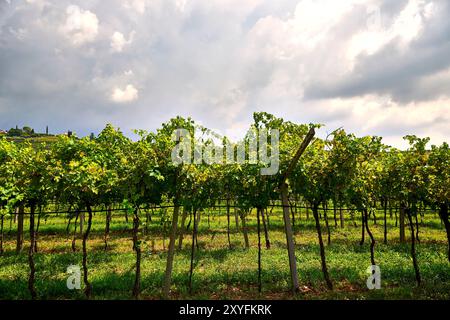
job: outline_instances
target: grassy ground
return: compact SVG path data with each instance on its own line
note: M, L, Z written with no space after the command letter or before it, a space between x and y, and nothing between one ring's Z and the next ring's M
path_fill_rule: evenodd
M366 270L370 264L369 240L366 234L366 244L360 247L360 221L356 228L347 216L345 228L335 227L331 218L331 245L326 246L326 256L331 278L335 287L333 291L327 290L322 276L317 238L312 217L307 221L304 213L296 219L295 236L297 261L301 292L293 296L289 291L289 267L281 213L275 210L270 219L269 237L272 245L268 251L264 246L264 237L262 233L262 273L263 291L259 295L257 285L257 240L255 210L248 220L250 249L245 250L243 236L236 228L232 217L231 237L233 249L229 251L226 230L226 216L211 216L209 223L205 212L200 223L199 240L200 249L196 255L196 263L193 279L193 294L188 293L191 237L186 234L183 249L176 252L174 263L172 297L179 299L450 299L450 267L446 254L447 246L445 232L437 217L431 213L426 215L421 224L417 254L424 285L416 287L409 242L405 244L398 243L398 230L393 219L388 221L388 245L382 244L383 234L382 220L378 225L370 225L376 239L375 259L381 270L381 290L368 290L366 286ZM105 215L96 214L88 244L89 279L93 284L93 299L130 299L134 277L135 256L132 248L131 231L131 218L128 225L120 212L113 216L108 251L104 251L103 238ZM67 219L53 216L41 221L36 264L36 288L40 299L84 299L83 292L66 288L67 270L68 265L81 265L81 235L77 241L77 252L71 252L72 234L66 234ZM15 252L15 224L9 233L9 220L5 220L5 252L0 258L0 299L30 299L27 284L29 270L27 256L28 237L26 235L24 250L19 256ZM140 234L144 240L142 262L142 299L156 299L160 298L166 259L166 250L168 243L157 217L154 217L147 234Z

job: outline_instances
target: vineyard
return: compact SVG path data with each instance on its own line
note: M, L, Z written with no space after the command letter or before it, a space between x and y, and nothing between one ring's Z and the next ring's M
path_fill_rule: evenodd
M286 299L384 299L395 298L450 299L450 223L448 211L450 196L450 151L447 143L429 146L429 138L406 136L410 148L401 150L383 144L382 138L373 136L358 137L341 129L335 130L322 140L314 133L321 125L292 123L265 113L255 113L249 133L239 143L245 147L249 157L239 162L227 162L227 155L219 152L221 147L232 142L189 119L178 117L166 122L156 132L135 131L139 138L134 141L109 124L97 137L60 136L55 142L30 143L26 141L14 142L0 137L0 299L191 299L259 298ZM266 146L272 155L278 147L279 171L272 175L261 175L265 164L251 162L252 153L261 154L261 148L252 149L248 144L253 132L257 136L263 130L279 132L279 142L268 141ZM173 151L183 138L176 134L178 129L187 130L195 139L191 153L208 149L223 163L173 163ZM381 273L381 289L370 290L366 284L369 266L379 266ZM68 266L80 266L81 290L67 288Z

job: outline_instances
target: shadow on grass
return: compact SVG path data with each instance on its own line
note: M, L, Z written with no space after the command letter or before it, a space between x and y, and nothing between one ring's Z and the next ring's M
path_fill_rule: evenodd
M219 269L205 277L201 270L195 268L193 276L193 291L191 296L188 291L189 274L188 270L173 272L173 287L174 297L208 299L212 297L219 299L233 297L258 298L257 285L257 270L256 265L252 269L226 272ZM353 267L341 267L331 260L329 264L329 271L336 288L334 292L327 293L321 269L316 266L305 267L299 264L299 275L300 285L309 287L311 291L303 297L310 298L321 297L336 298L357 295L368 295L373 298L390 298L394 296L383 291L369 293L365 287L366 275L364 269L360 269L357 262ZM395 265L384 266L382 272L382 287L395 290L395 298L444 298L449 296L450 288L450 276L449 267L443 263L438 265L432 265L422 271L425 286L414 291L415 284L413 267L399 268ZM80 254L67 254L65 255L55 255L43 261L37 257L37 265L41 267L37 271L36 286L39 299L84 299L83 291L78 290L68 290L66 286L66 277L55 277L52 273L62 273L67 265L79 262ZM93 286L93 299L131 299L131 292L134 280L134 272L132 264L129 269L120 273L113 270L107 273L91 275L89 279ZM262 279L263 293L284 293L289 290L290 276L287 268L283 270L270 268L263 260ZM13 277L0 279L0 299L30 299L27 287L27 277L23 273L21 277ZM163 271L143 271L141 280L142 296L149 298L160 298L163 275ZM101 254L90 255L89 268L93 270L100 268L105 261L105 255ZM208 258L214 256L220 260L227 254L226 250L218 250L212 254L206 252L202 258Z

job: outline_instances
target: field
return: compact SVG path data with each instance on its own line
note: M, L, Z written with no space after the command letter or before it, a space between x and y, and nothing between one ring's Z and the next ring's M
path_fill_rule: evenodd
M298 212L295 221L295 247L301 291L294 295L290 292L289 266L281 208L275 208L269 217L269 231L270 249L265 248L264 232L262 236L262 293L258 292L258 247L256 213L254 209L247 219L250 248L245 250L242 231L236 227L234 215L231 216L230 239L233 248L229 248L227 237L227 218L223 211L206 210L201 216L191 294L188 287L192 240L192 228L186 232L182 249L175 252L171 298L178 299L450 299L450 266L447 260L447 246L445 230L436 213L428 212L419 218L420 229L417 256L423 283L417 288L411 259L409 237L406 243L400 244L394 216L388 219L388 245L383 244L383 229L382 212L378 213L379 218L376 225L371 220L370 227L376 240L375 259L381 270L381 290L370 290L366 288L367 269L370 265L370 239L366 236L366 243L360 246L361 224L356 215L354 222L347 212L345 216L345 227L336 226L332 217L328 217L331 231L331 244L325 246L327 263L334 289L329 291L323 279L316 231L312 214L306 220L306 211ZM132 244L132 218L127 224L124 212L114 211L112 218L108 250L104 250L105 213L96 213L93 218L91 234L87 243L89 278L93 286L92 299L130 299L133 286L136 259ZM65 284L69 275L65 272L69 265L81 265L81 234L77 231L76 252L72 252L73 222L68 233L66 229L68 220L62 215L50 215L40 220L37 252L34 256L36 267L36 289L39 299L86 299L83 290L69 290ZM158 214L154 214L147 227L142 224L139 237L142 241L141 286L140 299L161 299L162 285L166 263L169 229ZM16 254L15 223L5 218L4 252L0 257L0 299L31 299L27 286L29 270L27 253L29 244L27 218L25 225L25 238L22 253ZM326 229L322 220L323 242L327 242Z

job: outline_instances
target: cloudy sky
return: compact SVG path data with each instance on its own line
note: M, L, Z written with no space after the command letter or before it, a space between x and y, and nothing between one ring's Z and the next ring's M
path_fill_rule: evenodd
M403 147L402 136L408 134L431 137L434 144L450 139L450 1L444 0L207 0L0 0L0 129L28 125L42 132L48 124L51 132L62 132L71 129L81 135L98 132L109 122L128 133L133 129L154 129L175 115L191 116L202 124L235 138L241 136L251 121L253 111L266 111L289 120L303 123L318 122L326 125L321 134L342 126L348 131L361 135L371 134L383 136L386 143Z

